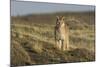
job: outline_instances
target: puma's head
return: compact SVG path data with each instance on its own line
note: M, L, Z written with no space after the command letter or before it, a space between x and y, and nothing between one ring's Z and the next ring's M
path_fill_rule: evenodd
M62 16L57 16L56 26L57 24L57 26L61 26L64 25L64 17Z

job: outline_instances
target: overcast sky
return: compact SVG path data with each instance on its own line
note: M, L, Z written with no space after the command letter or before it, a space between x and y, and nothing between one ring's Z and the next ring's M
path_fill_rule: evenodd
M80 5L66 4L61 4L47 3L35 2L21 1L11 1L11 16L21 15L32 14L36 13L34 14L39 13L47 13L58 12L62 11L67 12L71 12L84 11L94 11L95 10L95 6L85 5L84 6Z

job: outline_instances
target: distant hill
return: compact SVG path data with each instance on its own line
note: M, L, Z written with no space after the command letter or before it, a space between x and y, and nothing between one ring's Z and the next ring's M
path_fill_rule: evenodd
M22 16L18 16L14 17L12 15L11 19L12 18L11 20L13 21L14 20L18 21L19 20L28 21L26 22L35 23L33 22L37 23L47 23L54 24L56 20L56 16L61 15L61 16L65 16L66 18L65 19L66 21L70 19L71 17L76 19L77 21L77 19L82 20L84 21L80 23L84 23L93 24L95 23L95 12L85 12L77 13L79 12L74 13L66 12L60 12L58 13L53 13L47 14L49 13L45 14L34 14ZM22 21L21 23L23 23ZM68 19L67 20L67 18L68 18ZM45 19L46 19L46 20L45 21ZM42 22L41 21L42 19Z

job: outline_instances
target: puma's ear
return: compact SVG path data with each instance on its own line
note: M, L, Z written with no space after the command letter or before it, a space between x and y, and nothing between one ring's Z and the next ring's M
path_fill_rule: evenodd
M56 16L57 19L59 19L59 16Z
M66 17L62 16L62 20L66 19L64 18Z

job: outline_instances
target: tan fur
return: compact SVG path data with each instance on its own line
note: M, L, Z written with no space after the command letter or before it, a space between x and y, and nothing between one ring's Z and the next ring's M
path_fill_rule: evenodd
M69 50L69 29L67 25L66 23L65 25L64 17L60 17L62 16L58 17L57 15L57 19L55 29L55 41L57 48L64 51L65 50Z

